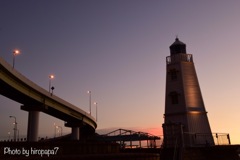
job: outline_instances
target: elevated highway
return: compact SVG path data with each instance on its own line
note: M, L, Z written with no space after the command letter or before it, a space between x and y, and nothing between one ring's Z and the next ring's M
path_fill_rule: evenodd
M72 139L78 140L80 136L79 132L89 134L94 133L97 126L95 119L89 114L78 107L52 94L48 91L42 88L28 79L17 71L10 65L0 57L0 94L21 104L21 109L29 112L28 123L28 134L27 132L28 141L37 141L38 133L39 116L39 112L43 112L47 114L62 120L65 121L65 126L72 128Z

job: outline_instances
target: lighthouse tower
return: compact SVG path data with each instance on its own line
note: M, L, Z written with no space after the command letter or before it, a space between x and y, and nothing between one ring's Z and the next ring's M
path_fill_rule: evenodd
M190 146L210 145L214 144L210 127L207 116L207 113L204 104L199 84L195 68L194 66L192 54L186 54L186 45L177 38L176 38L174 43L170 47L170 56L166 57L166 84L165 105L165 109L163 129L164 135L164 146L167 147L185 146L192 147Z

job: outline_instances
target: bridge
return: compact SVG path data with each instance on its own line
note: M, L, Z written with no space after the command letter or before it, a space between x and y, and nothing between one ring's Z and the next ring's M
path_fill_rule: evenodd
M72 131L71 136L73 140L79 140L80 136L80 132L82 133L91 134L95 133L95 131L97 124L94 118L88 113L84 111L78 107L52 94L48 91L42 88L21 74L16 70L13 67L0 57L0 94L21 104L21 109L29 112L28 115L28 120L27 141L38 141L39 112L42 112L62 120L65 121L65 127L71 127Z

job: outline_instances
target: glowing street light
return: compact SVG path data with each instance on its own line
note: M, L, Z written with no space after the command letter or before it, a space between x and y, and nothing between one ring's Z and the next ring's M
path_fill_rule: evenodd
M14 50L13 53L13 69L15 66L15 57L20 54L20 51L18 50Z
M87 92L89 95L89 110L91 116L91 91L87 91Z
M60 131L60 136L62 136L62 127L60 126L56 126L57 130L59 127L61 130L60 129L61 133ZM58 131L59 133L59 130Z
M55 77L52 73L50 76L49 74L49 93L51 89L51 83L52 79L56 78ZM53 87L53 89L54 89L54 88Z
M99 103L95 102L94 103L96 106L96 122L97 120L97 104Z
M17 126L16 117L14 116L9 116L10 118L14 118L15 120L13 124L14 124L14 130L13 128L14 132L14 141L16 141L17 137Z

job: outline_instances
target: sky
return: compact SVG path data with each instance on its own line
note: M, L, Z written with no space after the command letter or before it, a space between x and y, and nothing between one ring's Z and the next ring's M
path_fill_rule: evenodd
M48 90L49 81L48 76L52 74L56 75L51 84L55 87L54 94L88 112L89 108L89 99L88 90L92 91L92 115L96 117L96 108L93 102L98 102L98 123L97 132L104 132L119 128L124 128L149 132L156 135L162 135L162 127L165 102L166 67L166 57L170 55L169 47L174 41L176 36L187 45L187 53L192 54L211 128L213 133L229 133L233 144L240 144L240 129L239 125L240 119L239 85L240 77L238 73L240 55L239 51L240 23L240 0L227 1L223 0L202 1L176 0L165 1L161 0L33 0L0 0L0 56L10 64L12 64L12 53L14 49L19 49L22 53L15 58L15 69L39 86ZM0 138L8 138L8 131L13 136L13 120L10 115L16 116L21 137L26 135L28 113L20 109L20 104L0 95ZM60 126L64 125L63 121L56 119L41 112L40 117L39 136L54 136L54 123ZM63 126L63 133L70 133L70 129Z

